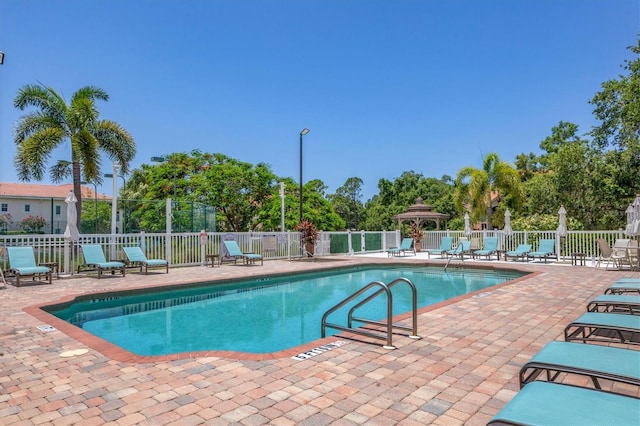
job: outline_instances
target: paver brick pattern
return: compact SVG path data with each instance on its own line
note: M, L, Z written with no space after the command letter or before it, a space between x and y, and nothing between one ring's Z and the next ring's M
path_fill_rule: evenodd
M515 268L536 273L526 278L422 310L419 316L420 341L397 336L392 351L381 348L379 341L345 340L349 343L301 362L289 358L302 350L260 358L215 354L178 359L132 358L136 362L119 361L58 330L44 333L38 329L42 321L22 310L26 307L81 294L298 271L368 263L404 262L414 265L427 265L426 259L392 259L354 256L329 262L269 261L262 266L224 265L220 268L193 267L171 269L169 274L154 273L147 275L132 273L124 277L77 277L54 280L53 285L33 284L17 288L11 284L0 290L0 425L34 424L207 425L342 425L365 424L388 425L483 425L518 392L518 369L550 340L562 340L564 326L585 311L586 303L618 278L639 276L635 273L554 264L487 262L490 266ZM637 387L616 385L615 390L639 396ZM89 349L85 354L61 358L63 351ZM566 377L566 382L587 384L584 378Z

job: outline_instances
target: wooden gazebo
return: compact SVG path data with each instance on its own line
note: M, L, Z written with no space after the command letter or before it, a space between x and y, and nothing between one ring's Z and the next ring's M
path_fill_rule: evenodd
M449 215L433 211L431 205L426 205L421 197L418 197L415 204L408 207L406 212L393 216L392 218L397 221L399 226L404 222L408 222L413 225L418 229L422 228L422 224L427 221L434 221L436 224L436 229L439 230L441 221L445 223L449 219Z

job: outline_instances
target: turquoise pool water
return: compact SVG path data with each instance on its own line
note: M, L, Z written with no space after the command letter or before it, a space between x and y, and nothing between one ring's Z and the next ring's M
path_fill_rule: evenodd
M45 308L50 313L135 354L148 356L197 351L225 350L254 353L268 353L294 347L321 338L321 316L329 309L370 282L378 280L387 284L400 277L408 278L417 286L418 307L423 307L467 293L483 289L522 276L515 272L498 272L483 270L456 270L445 273L442 268L374 267L345 268L336 270L222 284L211 283L168 291L160 289L137 294L125 293L112 293L76 301L67 305ZM411 293L408 285L399 285L392 288L394 316L411 311ZM382 296L357 311L360 318L383 319L386 313L386 296ZM346 313L351 305L334 313L329 319L331 323L346 325ZM338 330L328 329L328 333L338 334Z

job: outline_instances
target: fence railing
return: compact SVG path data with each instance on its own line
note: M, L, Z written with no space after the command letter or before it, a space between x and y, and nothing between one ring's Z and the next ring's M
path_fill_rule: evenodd
M236 240L243 252L261 253L265 260L299 258L306 255L300 243L300 232L257 232L235 233L212 232L206 233L140 233L133 234L102 235L82 234L78 241L69 241L58 235L0 235L0 246L30 246L34 248L37 263L57 262L62 273L73 274L83 262L80 244L98 244L102 246L108 260L126 260L122 246L140 246L149 258L166 258L172 266L205 265L205 254L223 254L222 241L229 239ZM569 231L566 237L558 237L555 231L516 231L507 236L501 231L473 231L469 236L460 231L426 231L420 249L439 248L442 237L449 236L454 237L454 245L460 238L469 238L481 248L485 237L498 237L498 248L502 250L513 250L520 244L531 244L535 249L541 239L555 239L558 259L567 259L574 253L582 253L588 258L597 258L600 254L597 239L605 239L611 247L617 238L625 238L623 230L611 231ZM318 256L362 254L376 252L384 252L400 245L402 237L399 231L347 231L343 232L320 232L314 254ZM6 254L0 261L4 271L9 267Z

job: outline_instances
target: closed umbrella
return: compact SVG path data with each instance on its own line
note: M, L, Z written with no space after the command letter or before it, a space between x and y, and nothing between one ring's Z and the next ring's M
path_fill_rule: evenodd
M472 231L471 232L470 222L470 218L468 213L465 213L464 218L464 230L463 232L465 236L470 236Z
M633 204L632 204L627 207L626 212L627 222L625 230L625 234L628 236L633 236L635 217L634 211Z
M632 204L633 210L633 223L632 236L636 236L640 235L640 194L638 194Z
M73 240L79 240L79 234L77 226L77 214L76 205L77 199L75 195L71 189L65 200L67 204L67 224L64 235L65 238Z
M511 225L511 214L508 208L505 212L505 218L503 232L505 236L510 236L514 233L513 232Z
M557 234L559 237L563 237L567 236L566 217L566 213L567 213L564 207L565 206L561 206L558 213L559 213L559 225L557 229Z

